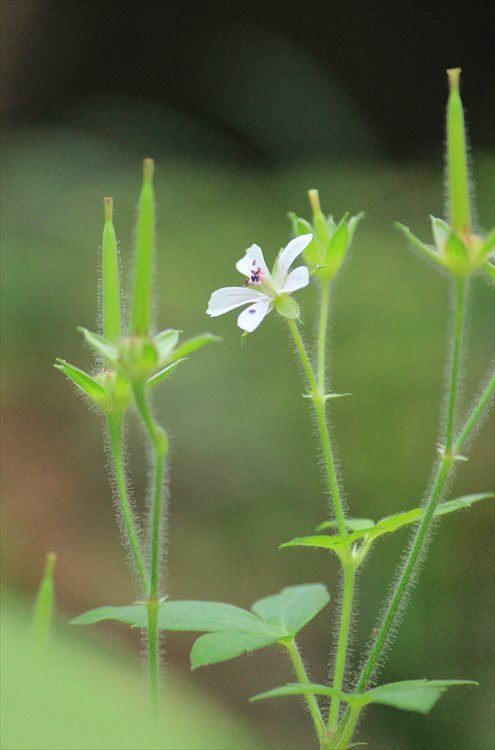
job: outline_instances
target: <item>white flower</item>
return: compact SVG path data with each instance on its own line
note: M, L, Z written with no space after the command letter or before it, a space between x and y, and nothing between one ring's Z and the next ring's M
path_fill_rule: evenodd
M305 234L292 239L279 254L271 274L266 265L261 248L255 244L248 248L245 255L235 266L246 278L244 287L227 287L216 290L211 296L206 313L214 318L243 305L249 305L239 316L237 322L239 327L245 331L252 332L258 327L266 315L276 306L280 312L288 317L296 317L298 309L296 303L292 300L288 301L288 294L309 285L309 273L307 267L301 266L289 272L290 267L297 257L302 253L312 240L312 234Z

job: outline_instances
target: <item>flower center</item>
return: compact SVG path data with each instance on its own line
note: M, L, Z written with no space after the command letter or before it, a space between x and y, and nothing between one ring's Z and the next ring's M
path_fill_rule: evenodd
M245 281L246 286L251 283L256 284L260 284L264 282L265 277L261 267L257 265L256 260L252 260L252 266L249 277Z

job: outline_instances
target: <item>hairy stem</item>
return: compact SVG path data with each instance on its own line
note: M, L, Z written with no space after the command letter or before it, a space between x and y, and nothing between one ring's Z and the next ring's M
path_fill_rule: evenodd
M320 748L323 750L327 747L325 724L318 705L315 695L309 693L304 696L307 703L320 744ZM300 684L311 684L308 676L302 659L296 642L294 638L289 638L283 643L286 647L293 665L295 673Z
M435 510L442 498L444 488L452 472L456 459L489 405L495 389L495 375L493 375L487 384L474 406L450 452L444 451L442 458L438 465L435 479L425 505L425 512L418 525L414 537L407 559L401 571L391 600L385 613L377 635L363 667L354 692L361 692L365 690L375 671L390 634L404 605L405 598L409 585L415 574L418 561L424 548ZM340 731L341 737L347 734L350 717L348 708L341 722ZM451 377L451 383L457 383L457 377Z
M154 450L154 485L151 510L151 524L150 579L147 604L148 614L148 649L149 669L152 709L154 715L158 715L160 668L158 616L160 593L161 531L163 496L163 487L166 459L168 451L168 439L165 431L155 422L149 405L144 386L140 384L134 384L133 388L136 404L142 420L151 442Z
M457 410L459 374L460 374L460 359L461 355L463 330L465 319L466 287L466 281L463 277L456 279L456 294L455 309L454 332L449 392L447 414L447 426L445 452L448 454L452 452Z
M334 690L342 691L346 662L353 603L353 599L355 583L356 570L354 566L343 565L344 581L344 589L341 610L341 617L339 635L334 673L333 686ZM336 697L332 699L328 723L328 729L332 734L336 732L338 722L340 706L340 700Z
M125 475L122 445L123 445L123 418L119 416L109 416L107 421L110 440L110 446L116 482L118 499L135 570L138 577L142 593L146 595L148 588L148 576L136 526L135 518L130 503Z
M297 324L292 318L287 320L310 386L310 396L313 402L317 419L318 429L325 462L327 478L331 493L334 512L340 536L347 536L344 512L337 479L334 460L325 407L325 394L319 388L316 378Z
M325 393L326 381L326 355L327 329L329 309L329 293L330 287L328 283L322 283L320 291L320 310L318 332L318 386L321 393Z

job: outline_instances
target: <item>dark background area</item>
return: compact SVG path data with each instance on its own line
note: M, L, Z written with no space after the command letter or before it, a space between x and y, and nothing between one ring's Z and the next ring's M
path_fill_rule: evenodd
M7 126L54 122L68 117L81 97L129 97L172 107L218 129L226 139L243 150L247 160L268 165L288 157L258 142L248 120L238 121L233 110L241 91L251 104L251 116L254 121L267 116L265 96L271 89L271 67L281 63L274 59L281 43L291 46L298 55L311 58L316 78L327 75L352 99L385 157L414 158L437 152L444 122L437 104L444 94L445 80L437 72L469 62L463 77L464 103L476 128L476 144L484 147L492 141L494 121L493 37L495 8L492 2L303 2L291 0L220 2L171 1L167 2L109 2L105 0L7 0L2 3L3 23L2 109ZM274 95L273 108L285 107L292 94L306 115L290 126L299 129L308 119L308 138L298 138L294 132L282 135L292 142L289 155L295 158L331 156L340 145L327 137L329 121L315 122L323 102L318 101L317 81L305 81L307 95L301 94L297 75L288 60L284 85Z
M462 66L462 92L470 130L479 221L484 229L494 225L494 4L486 2L72 2L68 0L4 0L0 3L2 43L2 492L3 581L30 608L48 549L60 555L56 579L60 634L88 647L81 663L90 664L102 686L110 672L125 692L115 714L134 714L122 665L128 652L133 684L137 683L138 638L125 627L107 625L82 632L66 626L71 616L105 603L126 604L134 596L115 524L99 424L52 367L56 355L87 369L93 364L75 329L96 327L97 266L103 216L102 196L112 194L127 288L132 259L133 230L142 156L157 157L157 326L180 328L186 337L207 330L222 335L224 344L197 353L157 395L157 413L172 435L171 494L167 591L172 597L226 601L245 606L288 585L321 580L329 585L333 602L301 635L302 648L314 681L325 681L339 589L335 559L311 550L277 550L281 541L312 532L328 511L315 457L311 420L282 322L271 314L244 348L240 346L234 313L211 321L204 313L212 289L240 282L234 264L249 244L259 242L269 260L289 238L288 209L310 218L306 190L318 186L325 212L365 211L350 258L335 284L330 348L332 389L354 396L336 401L332 414L346 493L354 516L377 518L419 505L428 484L438 431L449 307L448 283L411 252L391 224L399 219L428 242L430 213L442 216L446 67ZM418 677L479 679L481 689L450 692L428 717L378 708L368 711L361 735L372 750L490 750L493 746L493 513L487 501L470 511L451 515L439 526L424 570L382 676L383 682ZM179 747L214 750L311 750L310 726L302 706L284 700L250 706L248 696L291 679L288 666L275 648L191 674L187 665L192 636L177 633L166 640L171 686L179 684L174 719L201 737ZM362 574L352 670L372 628L408 536L403 531L380 543ZM462 414L474 398L494 347L493 289L479 277L471 288L470 346L466 362ZM492 420L485 423L451 490L451 497L491 489L494 477ZM147 467L138 432L131 422L131 448L138 507L143 510ZM299 294L308 339L315 327L312 289ZM21 701L14 731L38 726L33 716L26 723L23 674L18 668ZM56 706L58 725L70 724L70 712ZM107 703L95 693L91 711ZM68 686L59 676L57 701Z

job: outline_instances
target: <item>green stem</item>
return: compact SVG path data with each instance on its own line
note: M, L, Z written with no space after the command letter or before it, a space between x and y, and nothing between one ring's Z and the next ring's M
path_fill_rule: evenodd
M148 587L148 576L142 552L133 512L130 504L125 475L122 445L123 441L123 418L119 416L109 416L107 421L110 440L110 445L117 487L117 495L134 565L143 594L146 595Z
M325 724L315 696L309 693L304 696L307 703L320 744L322 750L327 747L327 742ZM296 675L300 684L311 684L308 676L302 659L296 642L294 638L288 638L284 643L291 659Z
M355 583L356 569L354 565L343 565L344 583L344 588L341 611L341 619L334 674L333 688L341 693L344 679L350 628L352 612ZM329 731L334 734L337 728L340 708L340 701L336 696L331 702L328 724Z
M495 374L491 377L468 418L465 425L460 434L454 446L454 452L456 455L461 453L465 444L478 423L489 404L495 390Z
M133 385L134 394L137 407L144 425L154 449L154 486L151 511L151 538L150 579L147 604L148 614L148 652L152 710L154 715L158 715L160 662L159 647L158 615L160 595L161 528L162 516L163 486L166 459L168 451L168 440L166 432L155 422L151 411L143 384L139 383Z
M456 420L458 393L458 388L463 329L465 318L466 294L466 280L463 278L456 278L456 286L455 291L456 295L455 310L454 333L450 378L449 395L447 417L447 428L445 452L448 454L452 452Z
M346 750L348 744L352 737L354 733L359 716L361 711L361 706L349 708L349 716L347 724L343 733L335 746L335 750Z
M333 507L340 535L345 537L347 533L344 512L337 479L325 408L325 394L320 389L317 382L298 327L294 319L287 320L310 386L310 394L314 405L322 448L324 456L328 482L331 492Z
M326 381L325 373L326 369L326 349L327 329L329 309L329 295L330 285L327 283L322 283L320 293L320 311L318 333L318 385L321 393L325 393Z

